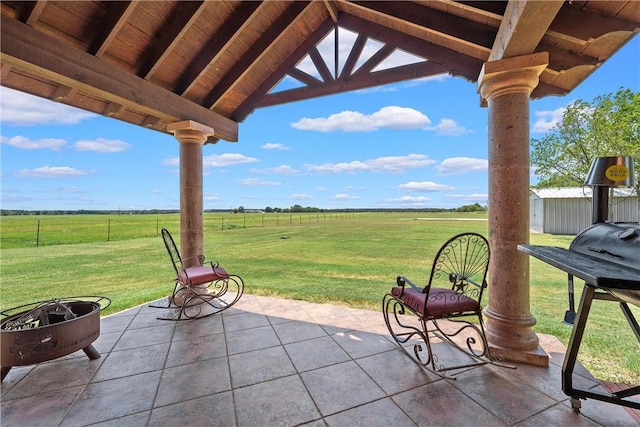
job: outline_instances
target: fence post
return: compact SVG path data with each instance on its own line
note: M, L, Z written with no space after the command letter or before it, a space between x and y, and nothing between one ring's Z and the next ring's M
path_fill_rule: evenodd
M37 223L37 228L36 243L36 247L39 247L39 243L40 225L40 220L38 220Z
M108 226L107 241L110 241L110 228L111 220L109 217L108 222Z

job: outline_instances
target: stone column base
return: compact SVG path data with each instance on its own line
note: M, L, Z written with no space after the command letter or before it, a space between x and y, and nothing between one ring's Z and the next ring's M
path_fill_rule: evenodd
M516 350L500 347L490 343L489 347L491 354L507 362L523 363L536 366L547 367L549 366L549 356L543 348L539 344L536 349L524 351L525 350Z

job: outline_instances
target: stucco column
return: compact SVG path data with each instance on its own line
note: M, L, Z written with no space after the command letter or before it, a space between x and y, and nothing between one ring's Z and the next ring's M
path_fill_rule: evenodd
M548 357L539 345L538 338L533 329L536 321L530 310L529 257L516 249L519 243L529 243L529 184L530 174L529 151L529 96L538 83L539 76L548 64L548 53L542 52L485 63L478 79L479 92L488 103L489 139L489 241L492 255L489 270L489 301L485 312L487 337L492 351L507 360L524 362L544 366L548 365Z
M203 197L203 164L202 160L203 144L214 132L213 128L188 120L169 124L167 128L168 132L172 132L180 144L180 236L181 254L187 265L187 267L198 263L197 256L204 254Z

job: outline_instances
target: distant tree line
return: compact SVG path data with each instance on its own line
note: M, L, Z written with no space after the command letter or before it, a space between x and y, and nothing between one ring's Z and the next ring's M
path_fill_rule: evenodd
M274 207L266 206L264 210L254 209L246 209L243 205L233 209L233 213L254 213L258 212L263 213L304 213L327 212L389 212L404 211L427 212L485 212L488 207L476 203L471 205L464 205L460 207L448 209L444 208L357 208L335 209L325 209L314 207L304 207L297 204L287 208Z
M243 206L231 209L231 213L301 213L332 212L396 212L400 211L419 212L483 212L487 210L486 206L476 203L471 205L464 205L460 207L448 209L444 208L354 208L332 209L325 209L314 207L305 207L296 204L288 208L272 207L268 206L263 209L248 209ZM120 215L145 214L172 214L179 213L179 210L165 210L161 209L141 210L18 210L0 209L0 216L17 215ZM229 212L229 209L208 209L204 212Z

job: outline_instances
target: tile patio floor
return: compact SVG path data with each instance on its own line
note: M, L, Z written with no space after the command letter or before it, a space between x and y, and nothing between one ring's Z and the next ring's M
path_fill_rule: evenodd
M583 400L581 414L575 414L561 388L560 369L565 348L552 336L541 336L541 343L552 359L549 368L521 365L515 370L485 366L460 373L456 382L442 379L419 368L391 342L380 312L245 295L234 307L219 315L188 322L171 322L156 320L160 310L142 306L103 318L101 322L101 335L93 344L103 357L91 361L80 351L68 356L34 366L13 368L2 383L1 422L2 427L71 426L251 426L407 426L426 425L449 426L633 426L638 424L625 408L593 400ZM585 369L574 381L596 387L600 386Z

